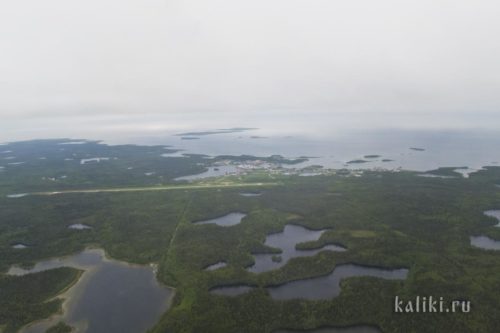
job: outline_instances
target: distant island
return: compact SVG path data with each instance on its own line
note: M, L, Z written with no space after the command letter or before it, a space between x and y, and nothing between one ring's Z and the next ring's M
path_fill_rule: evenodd
M236 128L219 129L215 130L214 130L195 132L189 132L176 134L175 136L187 137L206 136L208 135L225 134L243 132L252 130L256 130L259 128L234 127Z
M359 164L371 162L366 160L360 159L356 159L354 160L348 161L347 164Z

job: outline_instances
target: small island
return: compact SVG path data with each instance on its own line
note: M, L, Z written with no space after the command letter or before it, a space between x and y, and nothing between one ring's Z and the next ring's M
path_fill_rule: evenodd
M371 162L363 159L356 159L354 160L348 161L347 164L359 164Z

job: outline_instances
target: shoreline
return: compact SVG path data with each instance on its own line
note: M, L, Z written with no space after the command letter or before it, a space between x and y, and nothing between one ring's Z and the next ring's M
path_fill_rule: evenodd
M75 294L84 290L75 290L79 287L84 288L86 283L91 279L92 275L98 271L99 264L88 266L87 267L79 265L64 265L60 267L70 267L80 271L73 281L52 297L46 300L48 301L57 299L61 299L61 305L58 311L46 318L39 319L29 323L19 328L19 333L24 333L35 325L42 325L47 322L48 328L56 324L58 320L63 322L70 309L71 303L78 296ZM133 268L145 268L149 270L153 273L153 283L155 283L161 288L169 290L172 294L165 301L166 310L161 314L160 318L170 309L177 292L176 288L165 284L158 279L157 272L152 265L159 265L155 263L142 264L130 263L113 258L102 248L95 245L89 245L82 250L64 256L54 257L38 260L33 267L35 267L37 263L57 259L67 259L71 257L87 251L97 251L102 261L102 262L119 264L117 265ZM19 275L6 273L6 275L15 276L21 276ZM39 273L37 272L31 273L27 272L20 275ZM16 265L12 265L9 270L13 267L20 267ZM157 324L156 321L151 327ZM42 327L42 330L47 329ZM54 268L49 268L49 270ZM41 270L41 272L46 270Z

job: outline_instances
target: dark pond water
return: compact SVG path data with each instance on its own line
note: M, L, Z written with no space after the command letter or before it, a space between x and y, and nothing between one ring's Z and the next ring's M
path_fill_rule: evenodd
M94 249L89 249L69 257L51 259L37 263L32 269L27 270L17 267L11 267L9 274L19 275L41 271L64 266L74 267L84 269L84 273L78 282L60 297L65 299L63 307L64 313L36 323L22 330L22 332L35 333L44 332L49 327L62 320L77 328L77 332L107 333L144 332L153 325L168 308L173 291L160 285L157 281L152 268L148 266L132 266L125 263L106 259L102 250Z
M380 333L380 331L374 327L368 326L354 326L350 327L328 327L316 329L308 330L289 330L287 329L275 331L272 333Z
M277 254L254 254L255 264L247 269L250 271L258 273L276 269L285 265L291 258L300 257L313 256L320 252L325 250L336 251L345 251L345 248L334 245L326 245L318 249L304 250L300 250L296 249L296 245L304 242L318 240L320 237L326 230L312 230L296 225L289 225L291 224L285 226L283 232L272 234L266 237L265 245L275 248L281 249L283 253ZM273 261L273 256L278 256L281 258L279 262Z
M260 192L243 192L238 194L242 195L240 196L249 197L257 197L262 195L262 193Z
M6 196L9 198L20 198L24 197L28 195L27 193L20 193L16 194L10 194Z
M340 286L340 282L344 279L351 277L366 276L392 280L400 280L405 279L408 273L408 269L386 269L350 264L344 264L336 267L332 273L326 276L290 282L279 286L267 288L272 298L277 300L302 299L316 300L333 298L339 295L341 290Z
M69 229L80 230L91 229L93 228L87 225L78 223L79 224L73 224L68 226Z
M210 265L205 268L205 270L209 271L213 271L227 266L228 265L224 262L222 261L214 264Z
M301 299L314 300L331 299L337 297L341 291L340 282L344 279L352 277L362 277L366 276L380 278L390 280L402 280L406 279L409 270L403 268L397 269L388 269L351 264L345 264L336 267L333 272L328 275L324 276L290 282L277 286L271 286L266 288L273 299L280 300ZM214 295L233 296L237 296L249 292L257 287L241 284L240 285L222 286L213 288L209 291Z
M240 223L242 219L246 216L246 214L238 212L234 212L217 218L206 220L192 222L195 224L201 224L199 225L208 224L215 224L221 226L226 226L224 227L236 225Z
M472 246L488 250L500 250L500 241L495 240L490 238L486 236L472 236L471 235L470 240Z
M484 214L491 217L496 218L499 222L496 226L496 227L500 227L500 210L488 210L490 211L485 211Z

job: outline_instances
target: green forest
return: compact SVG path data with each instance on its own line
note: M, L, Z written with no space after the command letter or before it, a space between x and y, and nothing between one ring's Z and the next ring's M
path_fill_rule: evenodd
M112 193L76 193L46 196L31 195L9 199L8 194L35 191L52 191L100 186L142 186L154 183L145 176L128 176L130 166L143 170L164 170L164 184L170 184L172 178L202 170L208 165L200 165L201 156L194 156L170 163L169 159L145 158L149 154L156 155L166 147L113 146L113 153L120 158L101 168L97 164L83 171L78 166L38 159L22 168L0 172L0 273L0 332L15 332L25 325L61 311L61 301L55 297L77 280L82 271L70 268L60 268L18 277L5 274L11 265L30 266L42 259L72 254L91 246L103 248L110 257L136 264L158 263L158 279L163 284L175 288L175 297L170 308L150 331L178 333L273 332L284 328L302 330L328 326L339 327L366 325L376 327L383 332L494 332L500 325L500 252L470 246L470 237L481 234L500 241L500 228L496 228L497 220L484 215L485 210L500 209L500 167L488 167L464 179L448 169L434 170L433 174L451 176L447 178L420 177L418 172L365 171L361 177L350 177L348 172L308 177L255 172L247 175L226 177L226 181L243 184L257 181L274 183L270 187L249 189L263 194L251 197L240 196L240 188L198 189ZM346 263L388 268L407 268L410 272L405 280L392 281L369 277L358 277L342 280L342 293L334 299L314 301L297 299L286 301L274 301L264 287L330 274L336 266ZM249 272L246 268L253 265L253 253L277 253L276 249L264 246L266 235L282 231L286 224L297 224L312 229L328 229L319 240L300 244L299 248L317 248L325 244L340 244L348 250L343 252L323 251L312 257L295 258L279 269L258 274ZM408 314L394 313L393 304L395 295L408 299L431 295L452 300L471 300L471 313L428 313ZM241 223L234 226L197 225L192 222L225 215L232 212L246 213ZM25 143L26 157L38 154L62 160L66 153L53 150L54 143L38 142L31 146ZM209 290L215 286L245 284L258 287L248 293L234 297L212 295ZM99 154L112 155L97 143L75 147L78 154ZM73 232L66 226L79 222L93 228L82 232ZM227 262L227 267L207 272L204 267L221 261ZM66 324L62 323L48 330L53 333L71 331ZM65 178L59 183L45 181L41 177L60 177L61 174L76 176ZM13 244L27 244L24 250L14 249Z

